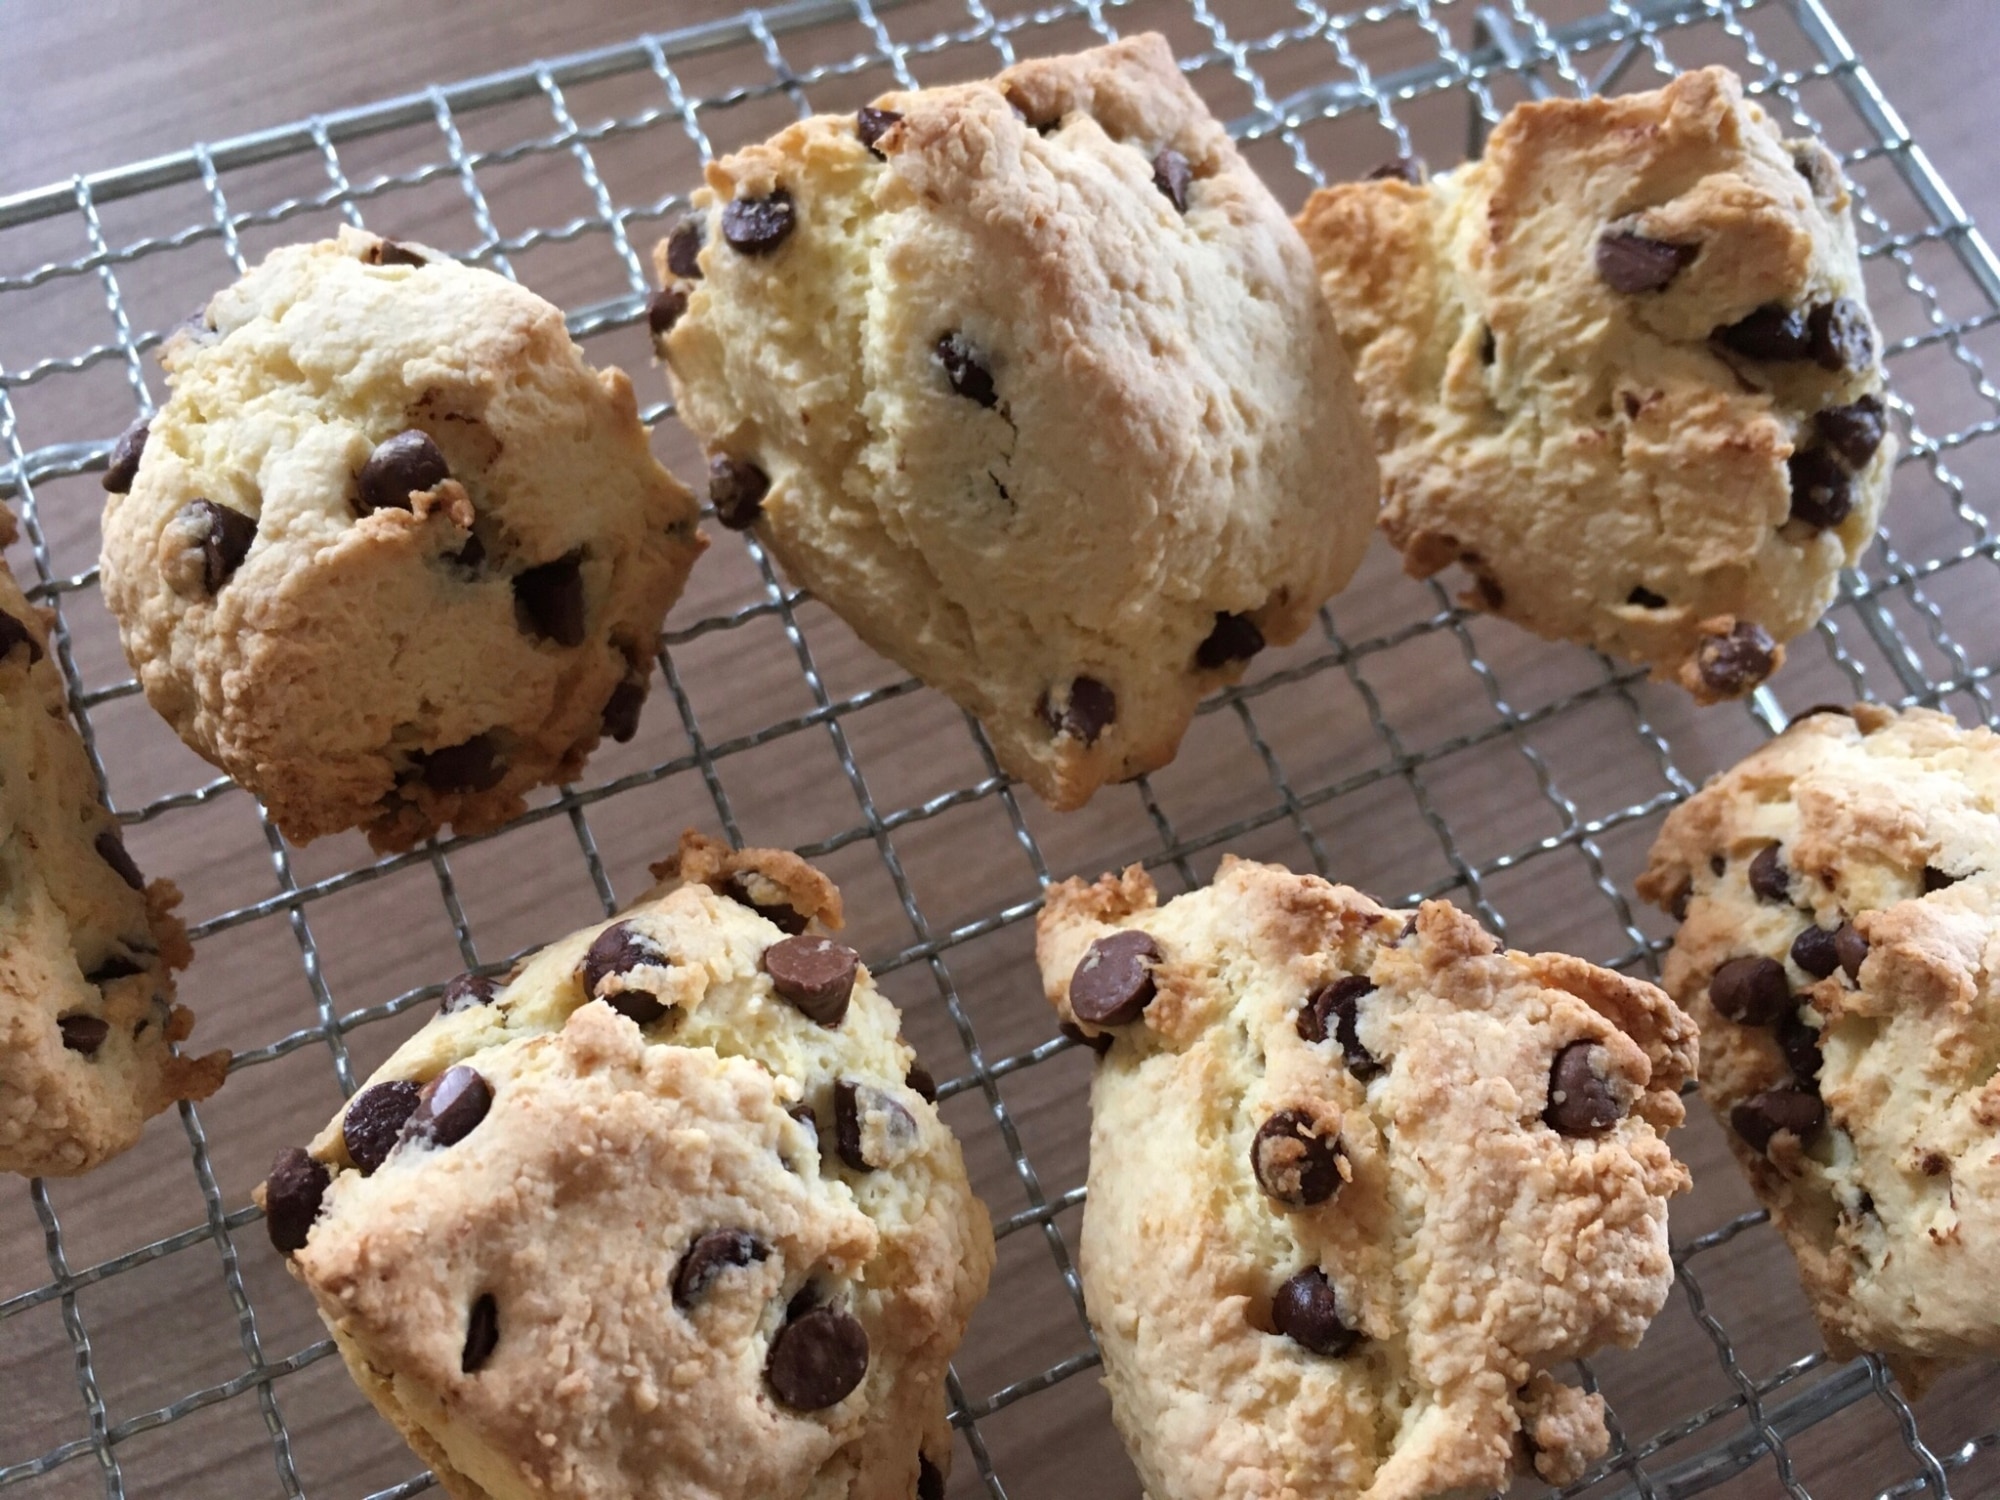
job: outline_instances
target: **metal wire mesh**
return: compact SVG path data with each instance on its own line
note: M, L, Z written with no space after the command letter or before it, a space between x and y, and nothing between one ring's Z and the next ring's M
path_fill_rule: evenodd
M157 1129L107 1191L37 1181L0 1235L0 1485L38 1494L152 1491L407 1496L430 1488L406 1456L347 1386L269 1253L246 1192L274 1147L309 1132L429 1010L450 972L486 967L630 899L679 820L719 826L733 840L796 845L847 884L863 947L935 1068L1001 1239L1001 1277L954 1370L955 1494L1072 1493L1113 1441L1087 1378L1096 1362L1069 1249L1083 1195L1079 1116L1087 1064L1054 1031L1025 966L1025 932L1051 877L1140 859L1169 887L1197 884L1223 849L1284 859L1406 899L1447 894L1507 936L1653 974L1665 929L1626 894L1659 817L1709 772L1814 699L1867 696L1993 720L1995 531L1957 467L2000 427L1983 338L2000 320L2000 266L1816 1L1656 0L1482 6L1406 0L1340 13L1303 0L1067 0L1028 10L986 0L806 0L314 119L0 201L0 487L24 522L17 570L50 609L75 717L136 848L189 885L197 959L186 994L238 1053L230 1089L179 1114L196 1187L137 1226L108 1206L133 1179L180 1173ZM1065 821L1017 798L975 725L859 648L823 608L783 584L755 542L721 541L663 639L647 732L500 833L376 860L353 838L294 849L237 790L173 748L145 716L96 596L93 484L114 433L159 390L142 357L172 328L171 298L217 283L270 245L350 221L427 239L562 299L593 358L643 366L644 247L680 210L702 160L799 115L1148 27L1166 30L1190 76L1284 197L1398 154L1449 166L1521 97L1648 86L1684 66L1728 61L1787 126L1820 132L1847 162L1905 443L1887 527L1822 624L1748 713L1702 714L1611 661L1527 640L1375 559L1309 638L1204 705L1179 764ZM1915 1414L1873 1359L1833 1365L1804 1321L1781 1246L1699 1120L1688 1131L1703 1187L1675 1217L1680 1328L1579 1370L1610 1401L1612 1452L1563 1495L1817 1494L1994 1492L1995 1376L1976 1370ZM390 931L429 922L429 950L408 962ZM662 449L686 473L691 445L661 420ZM1862 1450L1815 1445L1859 1430Z

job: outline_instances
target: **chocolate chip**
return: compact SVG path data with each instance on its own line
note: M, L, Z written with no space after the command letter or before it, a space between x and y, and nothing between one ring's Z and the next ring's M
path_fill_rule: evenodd
M423 267L429 263L427 257L412 248L390 239L381 239L366 252L364 258L372 265L400 265L414 267Z
M867 1154L867 1124L873 1119L886 1140L882 1142L899 1156L918 1141L916 1121L900 1103L883 1091L867 1084L843 1079L833 1085L836 1149L841 1160L854 1171L871 1171L894 1163L890 1160L874 1161Z
M838 1027L846 1014L857 974L859 956L854 950L824 937L796 936L780 940L766 949L761 962L777 993L810 1019L828 1027Z
M1235 662L1250 659L1265 648L1266 642L1261 629L1247 615L1218 611L1212 631L1198 647L1195 659L1197 667L1202 670L1215 670Z
M671 961L656 941L626 921L605 928L592 942L579 969L579 979L586 996L593 999L602 998L614 1010L643 1028L664 1017L670 1007L644 991L629 988L610 995L599 995L600 988L608 978L648 966L668 967Z
M983 408L992 409L998 400L993 377L983 355L961 332L954 330L940 335L935 346L935 355L954 393L971 400Z
M779 1401L796 1411L818 1411L834 1405L851 1393L865 1377L869 1359L869 1342L865 1329L848 1311L831 1307L811 1308L782 1326L772 1341L765 1375Z
M688 307L689 298L685 289L678 286L668 286L654 293L647 305L647 320L649 329L654 336L663 336L670 332Z
M1156 994L1152 966L1163 961L1164 954L1150 934L1140 930L1122 930L1096 939L1076 966L1069 985L1069 1007L1076 1020L1095 1026L1126 1025L1138 1019Z
M99 987L117 980L143 974L147 971L142 965L130 957L120 954L114 954L85 976L88 983Z
M904 117L900 112L865 106L857 110L856 123L857 136L862 144L879 159L886 159L883 152L878 149L878 142L891 127L901 122Z
M1669 912L1676 922L1685 922L1693 890L1691 882L1684 882L1675 891L1669 902Z
M938 1097L937 1084L932 1074L919 1063L913 1063L906 1074L905 1085L927 1102L935 1105Z
M683 1256L672 1278L672 1300L675 1307L684 1310L691 1306L724 1270L767 1260L769 1249L755 1234L739 1229L716 1229L699 1236Z
M277 1155L264 1183L267 1230L274 1248L287 1256L302 1248L320 1211L331 1180L328 1168L301 1148L288 1148Z
M819 1132L817 1119L810 1106L801 1103L790 1107L787 1111L788 1115L800 1124L811 1136L813 1143L817 1148L819 1138Z
M1098 680L1087 676L1079 676L1070 683L1066 705L1058 712L1050 695L1045 692L1037 709L1045 724L1058 736L1066 734L1089 746L1116 720L1116 699L1113 690Z
M709 496L719 523L731 530L745 530L757 521L770 486L768 475L754 464L725 455L712 456L709 465Z
M1794 1007L1795 1001L1783 965L1774 959L1762 956L1746 956L1730 959L1716 968L1709 983L1709 997L1716 1010L1728 1020L1751 1026L1769 1026Z
M1791 495L1790 518L1804 522L1818 530L1830 529L1841 524L1851 512L1853 502L1851 481L1847 471L1829 450L1821 447L1794 451L1788 462Z
M1868 941L1850 921L1842 924L1835 934L1835 944L1841 967L1849 980L1858 982L1858 974L1869 952Z
M204 498L192 501L179 512L179 520L197 535L203 561L203 586L210 595L218 593L240 567L257 534L258 524L254 518Z
M1723 875L1727 867L1726 859L1720 852L1711 854L1708 862L1711 874L1719 878Z
M342 1135L349 1157L364 1176L372 1174L384 1163L399 1140L404 1127L416 1109L421 1087L408 1080L393 1080L371 1086L359 1093L348 1105L342 1121Z
M1399 180L1412 185L1422 185L1424 165L1421 159L1413 156L1402 155L1387 161L1368 172L1365 181Z
M943 1474L928 1457L920 1453L916 1494L917 1500L945 1500L945 1479Z
M1253 1173L1264 1194L1281 1204L1294 1208L1310 1207L1332 1198L1342 1185L1340 1166L1343 1154L1336 1136L1316 1134L1314 1118L1302 1111L1288 1110L1271 1115L1255 1133L1250 1151Z
M109 1023L98 1017L82 1014L61 1016L57 1023L64 1048L87 1057L94 1057L109 1036Z
M1606 1081L1591 1065L1591 1054L1598 1044L1585 1039L1564 1045L1555 1055L1550 1072L1548 1102L1542 1117L1549 1126L1565 1136L1578 1137L1602 1134L1624 1113Z
M721 221L723 237L732 248L745 255L763 255L773 251L792 233L796 219L793 203L789 192L781 188L764 197L733 200L722 210Z
M1737 623L1727 635L1705 637L1696 652L1697 671L1710 693L1719 697L1736 697L1748 692L1769 676L1777 661L1777 645L1762 626L1748 621Z
M446 985L440 1002L440 1014L448 1015L491 1004L497 988L491 979L466 972L456 977Z
M1824 369L1835 373L1866 368L1873 362L1875 351L1874 335L1866 312L1860 304L1846 297L1820 304L1812 308L1808 321L1812 359Z
M625 679L614 688L601 714L602 733L618 743L629 742L637 733L641 713L647 694L647 685L643 680Z
M459 744L415 753L412 759L420 766L423 783L432 791L445 795L483 792L498 784L505 774L505 764L499 759L493 733L482 732Z
M581 568L582 552L579 548L551 562L528 568L514 577L513 584L518 620L530 632L563 647L576 647L585 640L586 598Z
M356 509L363 515L390 508L411 511L415 494L431 491L450 476L449 466L434 440L422 431L413 429L400 432L378 444L358 475Z
M1294 1274L1280 1288L1272 1304L1272 1323L1276 1330L1313 1353L1330 1357L1342 1355L1356 1344L1362 1335L1345 1325L1339 1316L1335 1291L1319 1268L1309 1267Z
M1635 586L1627 596L1626 604L1649 609L1660 609L1666 607L1668 602L1666 598L1642 586Z
M1677 245L1628 231L1608 230L1597 240L1594 262L1598 277L1614 291L1624 294L1640 294L1664 289L1698 256L1700 246Z
M1831 975L1839 965L1836 930L1809 925L1797 935L1790 948L1791 961L1814 979L1823 979Z
M675 275L685 279L703 279L698 257L705 243L705 222L700 216L691 214L679 221L667 239L666 260L668 269Z
M27 665L32 666L42 658L43 652L40 644L24 622L0 610L0 661L11 656L16 646L23 645L27 647Z
M1058 1027L1059 1033L1070 1040L1089 1049L1100 1059L1109 1051L1115 1040L1110 1034L1102 1033L1094 1034L1086 1033L1072 1022L1061 1022Z
M1341 1046L1350 1074L1364 1082L1378 1075L1383 1068L1358 1038L1358 1001L1376 989L1374 982L1364 976L1350 975L1340 978L1310 994L1301 1008L1295 1024L1301 1039L1315 1043L1333 1036Z
M470 1134L486 1117L493 1099L491 1086L474 1068L455 1064L423 1087L402 1134L404 1139L429 1142L439 1147L453 1146Z
M116 829L108 828L97 833L93 846L98 854L121 878L132 890L143 891L146 884L145 879L126 849Z
M1178 214L1185 215L1188 208L1188 194L1192 176L1190 165L1186 156L1169 146L1163 149L1152 159L1153 184L1172 204Z
M1847 405L1824 409L1814 414L1814 425L1819 437L1855 470L1863 469L1875 455L1886 433L1886 414L1884 404L1877 396L1867 395Z
M1790 1088L1761 1091L1733 1107L1730 1117L1732 1129L1758 1152L1766 1152L1772 1139L1781 1131L1789 1131L1805 1144L1821 1129L1825 1121L1825 1106L1816 1094Z
M1798 312L1774 303L1759 308L1738 322L1715 330L1711 337L1728 349L1752 359L1763 361L1798 361L1811 357L1812 345L1805 318Z
M760 903L753 898L743 875L737 874L728 879L722 893L750 909L788 934L795 936L804 932L809 924L809 917L790 905L782 903Z
M469 1313L467 1330L461 1357L461 1372L467 1374L475 1373L487 1363L497 1346L499 1331L496 1300L491 1294L482 1294L474 1303Z
M1497 345L1494 333L1489 325L1483 329L1480 357L1482 365L1490 367L1495 361L1497 353Z
M1783 860L1780 845L1766 845L1751 861L1747 873L1748 885L1760 900L1781 905L1789 900L1790 873Z
M465 545L457 551L445 555L447 560L456 566L472 572L477 573L485 562L486 554L485 546L477 535L469 535Z
M1787 1013L1780 1021L1776 1029L1776 1039L1800 1087L1807 1090L1816 1090L1823 1059L1817 1030L1802 1020L1795 1010Z
M1945 889L1961 880L1962 876L1951 874L1936 866L1927 863L1923 868L1921 878L1924 895Z
M111 494L128 494L136 476L149 435L149 420L141 419L131 424L115 442L110 452L106 471L102 477L102 488Z

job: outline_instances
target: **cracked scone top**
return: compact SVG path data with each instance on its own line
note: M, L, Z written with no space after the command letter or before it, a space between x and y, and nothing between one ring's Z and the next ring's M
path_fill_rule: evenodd
M1358 565L1376 511L1376 472L1348 366L1297 232L1175 67L1165 40L1148 34L1079 55L1023 62L989 81L883 96L857 116L817 117L710 165L692 215L656 252L663 284L651 318L684 418L711 454L711 497L724 524L753 528L794 579L828 604L869 644L975 714L1005 769L1061 808L1170 760L1202 693L1235 679L1263 644L1293 641Z
M1481 160L1422 184L1385 179L1320 190L1298 219L1356 367L1384 472L1383 528L1419 578L1459 562L1476 582L1466 601L1540 633L1641 662L1705 702L1745 694L1781 665L1784 643L1809 628L1832 599L1840 567L1856 562L1874 533L1893 462L1874 330L1866 308L1846 185L1836 160L1815 140L1787 140L1730 71L1710 67L1649 93L1522 104L1494 130Z
M950 1453L945 1370L994 1262L990 1226L888 1002L852 953L824 935L841 920L834 887L792 854L728 849L689 835L668 881L618 918L550 945L498 982L463 977L447 989L442 1014L401 1048L306 1152L281 1155L261 1193L273 1239L311 1291L356 1381L460 1500L705 1496L766 1500L903 1500L941 1495Z
M146 882L126 851L69 714L62 675L51 654L47 625L0 562L0 851L0 1169L34 1176L77 1175L135 1144L147 1120L181 1099L203 1099L221 1084L229 1061L226 1051L189 1059L173 1051L194 1027L190 1012L176 1003L172 970L185 968L193 956L182 924L171 912L180 895L168 881ZM14 538L13 518L0 509L0 547Z
M1993 1074L2000 1037L2000 738L1930 710L1817 710L1706 786L1667 819L1638 890L1685 917L1665 965L1665 983L1702 1026L1702 1091L1724 1121L1733 1151L1792 1248L1830 1353L1844 1359L1863 1349L1883 1352L1907 1384L1920 1389L1940 1366L2000 1352L2000 1083Z
M702 547L693 499L653 458L627 377L587 366L555 307L501 276L346 228L336 240L283 248L208 304L203 321L171 340L162 356L174 395L115 455L104 522L104 592L147 698L189 745L259 795L285 833L299 841L362 825L378 848L405 848L451 822L463 833L491 828L522 810L525 791L574 776L602 734L627 739L635 729L663 618Z
M1662 1136L1684 1118L1677 1090L1696 1062L1694 1024L1655 987L1566 956L1506 952L1472 920L1441 901L1394 913L1344 886L1226 857L1212 885L1161 905L1143 872L1052 887L1036 944L1046 992L1065 1020L1105 1049L1096 1069L1081 1276L1116 1421L1152 1500L1210 1500L1222 1494L1400 1499L1497 1490L1529 1462L1548 1481L1573 1480L1607 1444L1601 1400L1558 1382L1548 1368L1606 1344L1635 1345L1669 1293L1666 1198L1689 1185Z

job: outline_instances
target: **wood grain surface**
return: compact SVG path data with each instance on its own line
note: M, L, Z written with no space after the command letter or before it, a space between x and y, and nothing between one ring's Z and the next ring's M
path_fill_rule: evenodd
M1090 1347L1059 1267L1075 1247L1080 1208L1041 1209L1083 1183L1088 1058L1074 1049L1029 1062L1055 1035L1031 966L1032 836L1054 877L1149 860L1167 893L1208 875L1222 851L1310 864L1388 897L1437 888L1504 921L1510 942L1616 960L1667 929L1660 915L1621 903L1672 791L1659 743L1688 778L1715 771L1761 737L1742 709L1707 710L1496 622L1441 614L1443 593L1406 580L1381 546L1333 611L1339 632L1260 657L1243 703L1203 714L1172 768L1065 818L1002 794L961 714L866 651L817 603L698 633L671 648L679 699L658 673L639 738L592 761L582 820L544 809L500 836L377 867L354 835L296 848L270 843L248 796L220 789L165 809L129 830L140 863L181 883L200 943L182 992L201 1017L196 1042L248 1055L221 1094L86 1180L0 1186L0 1474L25 1495L366 1496L422 1469L324 1356L314 1313L244 1209L274 1151L308 1137L432 1007L410 993L561 934L635 894L682 826L719 827L718 791L748 843L836 845L821 862L845 889L856 943L882 973L930 1070L961 1084L944 1105L996 1220L1009 1221L995 1284L956 1368L980 1416L975 1437L1013 1497L1136 1497L1093 1372L1036 1390L1037 1373ZM311 114L732 13L721 1L156 3L10 6L0 38L0 195ZM0 370L40 370L0 414L25 450L110 437L130 419L134 380L165 396L156 364L124 355L105 299L115 290L134 336L169 327L233 272L210 192L196 181L0 233ZM1819 1350L1782 1243L1759 1226L1701 1254L1643 1347L1594 1362L1624 1434L1636 1444L1664 1433L1649 1475L1751 1431L1745 1383L1770 1381ZM1989 146L2000 9L1983 0L1828 5L1972 214L2000 206L2000 172ZM631 290L571 144L511 152L556 130L550 100L536 97L455 117L477 186L520 279L572 309ZM1890 525L1897 558L1914 565L1955 555L1974 533L1958 503L1992 513L1990 337L1915 348L1891 372L1931 434L1974 434L1899 474ZM672 221L699 161L676 116L591 134L666 107L661 79L643 70L568 88L564 100L640 254ZM61 595L75 666L89 690L115 689L89 713L115 803L128 811L205 787L212 777L121 683L130 677L94 588ZM432 121L344 146L339 159L371 226L463 251L481 236L438 124ZM1892 1402L1879 1392L1787 1444L1796 1482L1824 1500L1874 1494L1919 1474ZM1946 567L1888 607L1913 644L1902 668L1938 678L2000 661L1989 563ZM244 257L333 229L326 162L312 153L222 175ZM762 136L793 114L759 45L737 41L676 67L717 150ZM1989 308L1944 247L1922 236L1867 269L1872 298L1892 339ZM1407 13L1346 32L1351 60L1321 39L1259 56L1273 92L1431 59L1436 43ZM844 68L873 43L849 22L776 40L820 107L851 109L894 81L885 67ZM1711 1119L1698 1106L1679 1144L1699 1185L1674 1211L1675 1242L1688 1243L1754 1206ZM1780 67L1809 68L1812 54L1783 6L1756 5L1662 37L1676 65L1743 60L1737 17ZM89 473L35 483L32 506L52 576L80 576L94 564L100 491ZM768 599L767 583L738 539L721 533L669 623L676 632ZM1951 1376L1914 1408L1924 1436L1942 1453L2000 1424L2000 1377L1990 1365ZM1366 111L1300 132L1329 176L1357 175L1392 152ZM1425 156L1443 166L1464 151L1467 95L1452 87L1398 107ZM1855 169L1881 219L1863 238L1921 232L1926 221L1886 160ZM1825 651L1807 642L1774 685L1790 709L1847 692ZM1875 695L1897 696L1897 664L1845 605L1834 619ZM590 337L587 352L662 395L643 337L629 325ZM1302 9L1276 0L1212 0L1217 19L1245 38L1299 23ZM1180 0L1145 0L1113 15L1125 29L1158 21L1185 53L1208 42ZM918 51L911 64L927 83L991 70L997 53L982 42ZM923 0L884 19L905 43L964 23L963 0ZM1843 150L1866 138L1830 79L1809 78L1801 94ZM202 227L89 274L34 276L37 267ZM1309 186L1275 138L1250 153L1290 204ZM1982 1451L1952 1477L1958 1497L2000 1495L2000 1458ZM1014 35L1024 53L1088 44L1088 28L1070 19ZM1768 1455L1713 1494L1776 1497L1785 1483ZM1195 79L1220 114L1251 108L1245 87L1219 67ZM667 420L657 447L679 473L699 471L692 442ZM980 1494L971 1434L960 1434L951 1494ZM1780 1402L1836 1373L1809 1363L1770 1397ZM1595 11L1586 0L1537 5L1555 22ZM1439 12L1457 45L1469 44L1469 12ZM62 1448L46 1474L9 1471Z

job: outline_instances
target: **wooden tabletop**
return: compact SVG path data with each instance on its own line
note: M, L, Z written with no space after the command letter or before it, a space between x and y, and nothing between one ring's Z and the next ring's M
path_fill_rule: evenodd
M1494 621L1452 618L1379 547L1334 610L1346 652L1321 636L1258 659L1252 696L1199 718L1173 768L1065 818L1001 795L961 715L860 646L816 603L784 616L742 543L722 533L668 624L675 633L750 608L734 625L677 638L634 743L601 751L581 783L589 802L437 856L378 868L354 835L275 851L248 796L222 789L121 684L129 675L93 588L61 595L81 678L116 806L159 809L129 831L138 860L181 884L199 944L182 992L202 1018L195 1041L247 1055L220 1096L83 1181L0 1186L0 1474L27 1495L368 1496L422 1468L357 1395L245 1205L275 1149L306 1139L431 1008L407 998L464 968L468 950L488 963L602 916L606 897L629 900L684 825L717 831L726 811L749 843L832 846L820 861L846 891L855 941L906 1012L908 1033L937 1077L963 1081L944 1106L1004 1235L996 1283L956 1366L991 1464L1014 1497L1136 1497L1093 1371L1038 1391L1033 1378L1090 1347L1059 1270L1077 1242L1089 1067L1078 1051L1028 1062L1055 1034L1030 963L1035 846L1055 878L1147 859L1169 894L1230 851L1310 865L1391 898L1436 887L1505 921L1510 942L1615 960L1668 929L1661 915L1621 904L1672 791L1652 733L1688 778L1712 773L1761 737L1742 709L1708 711ZM0 50L0 194L461 78L731 15L722 0L303 4L157 0L150 4L16 7ZM234 270L207 186L198 179L0 232L0 370L39 372L11 393L11 422L28 452L109 438L131 417L134 380L165 396L150 358L126 359L105 299L114 290L134 336L170 326ZM1643 1347L1593 1362L1627 1438L1661 1441L1649 1475L1751 1431L1743 1394L1820 1349L1781 1242L1754 1226L1700 1253ZM632 289L572 147L511 153L556 129L555 100L538 95L450 117L514 273L567 308L611 303ZM1928 0L1922 8L1826 0L1888 96L1973 215L2000 208L1990 77L2000 10L1983 0ZM698 160L678 121L591 132L666 106L661 79L646 71L569 86L561 96L639 254L669 225ZM481 234L436 118L340 147L342 167L372 226L464 250ZM1875 1493L1919 1473L1889 1396L1875 1393L1787 1445L1798 1479L1824 1500ZM223 174L217 184L246 258L335 226L327 161L311 153ZM792 115L758 41L740 39L675 65L718 148L760 136ZM1891 518L1901 559L1922 563L1964 545L1950 483L1990 514L1993 468L1979 438L1951 447L1946 474L1906 465ZM1870 293L1892 339L1989 308L1942 245L1918 239L1903 260L1870 262ZM845 69L873 40L852 21L772 39L820 106L847 109L894 83L886 68ZM1700 1107L1677 1143L1698 1184L1673 1210L1677 1245L1721 1229L1754 1205ZM1933 433L1967 432L1996 414L1965 357L1927 346L1891 368ZM54 472L31 485L49 576L81 576L96 558L95 476ZM1785 7L1763 3L1664 36L1676 64L1744 58L1727 22L1739 17L1782 68L1811 62ZM2000 1379L1990 1365L1951 1376L1915 1407L1923 1435L1941 1453L1996 1426ZM2000 629L1982 563L1938 574L1929 594L1970 666L2000 660ZM1398 13L1346 35L1377 77L1436 55L1423 27ZM1303 135L1330 176L1353 175L1390 153L1370 119L1351 116ZM1463 150L1466 99L1455 90L1417 96L1399 110L1435 164ZM1325 41L1256 55L1274 91L1352 75ZM591 359L625 365L652 401L664 393L639 332L621 325L587 339ZM1787 708L1845 694L1848 684L1815 646L1775 684ZM1300 22L1285 0L1211 0L1220 23L1251 39ZM1923 227L1887 161L1857 169L1890 233ZM924 0L884 16L899 42L964 24L965 0ZM1834 81L1808 78L1800 96L1844 150L1864 139ZM1145 0L1113 15L1125 30L1158 16L1184 53L1207 45L1181 0ZM992 69L998 54L984 42L916 54L925 82ZM1836 616L1875 693L1897 695L1896 669L1857 619ZM208 228L78 277L35 270L199 226ZM1898 600L1918 671L1948 675L1957 661ZM1303 195L1285 141L1251 152L1289 203ZM1785 1493L1768 1456L1714 1492L1736 1498ZM1072 21L1015 34L1023 52L1087 44L1088 28ZM2000 1462L1985 1454L1953 1477L1958 1496L2000 1494ZM1219 113L1251 108L1241 84L1217 68L1197 78ZM656 434L662 458L686 475L700 458L670 420ZM950 1493L980 1494L971 1434L960 1435ZM1774 1408L1837 1374L1814 1364L1770 1393ZM68 1445L72 1456L33 1478L8 1470ZM1554 23L1595 12L1590 0L1539 4ZM57 1281L48 1225L81 1284ZM1470 16L1442 13L1463 47ZM75 1333L93 1352L80 1381Z

